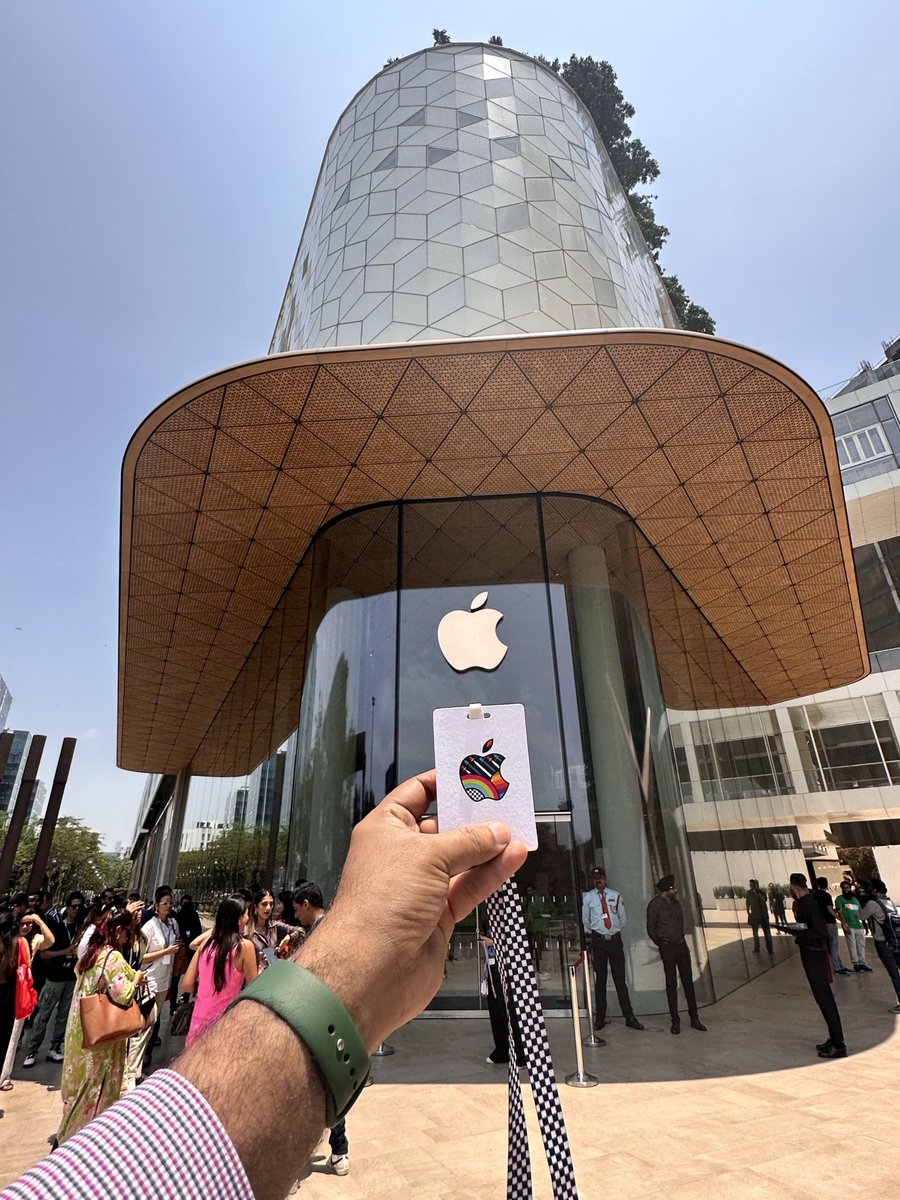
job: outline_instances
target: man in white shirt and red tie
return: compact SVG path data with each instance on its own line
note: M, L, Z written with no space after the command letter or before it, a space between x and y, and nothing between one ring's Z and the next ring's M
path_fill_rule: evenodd
M595 979L596 1001L594 1015L595 1029L602 1029L606 1024L608 969L612 974L613 981L626 1026L637 1031L645 1029L634 1014L625 976L625 957L622 933L626 924L625 906L620 893L608 887L605 868L595 867L592 871L593 890L586 892L583 898L582 921L586 937L590 938Z

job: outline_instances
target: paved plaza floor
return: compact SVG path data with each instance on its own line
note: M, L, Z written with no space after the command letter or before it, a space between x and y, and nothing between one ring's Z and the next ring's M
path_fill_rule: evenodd
M896 1088L900 1073L900 1038L890 982L878 963L873 974L837 979L835 985L851 1056L845 1060L819 1061L813 1047L826 1033L795 956L703 1011L707 1034L685 1027L676 1038L662 1016L644 1018L646 1032L630 1031L617 1019L604 1032L608 1045L585 1051L587 1068L601 1080L599 1087L583 1090L560 1086L582 1200L661 1196L669 1200L790 1200L801 1197L892 1200L900 1195L900 1151L897 1147ZM340 1179L326 1169L327 1142L320 1148L297 1194L313 1200L386 1200L413 1194L419 1200L501 1200L505 1193L506 1123L506 1072L483 1062L492 1045L486 1019L420 1019L391 1037L397 1053L374 1064L375 1085L367 1089L349 1117L351 1172ZM42 1062L31 1073L17 1069L15 1090L0 1096L0 1186L41 1157L60 1117L59 1068ZM570 1021L549 1021L558 1078L575 1068ZM536 1125L530 1117L536 1198L551 1197ZM276 1097L252 1096L247 1115L287 1122ZM168 1038L159 1064L167 1060Z

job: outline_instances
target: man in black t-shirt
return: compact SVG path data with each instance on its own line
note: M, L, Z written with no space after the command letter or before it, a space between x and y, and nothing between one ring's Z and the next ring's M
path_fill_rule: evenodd
M793 909L796 921L805 924L806 928L795 934L801 960L812 994L826 1021L829 1037L824 1043L817 1045L818 1056L824 1058L842 1058L848 1056L839 1013L830 985L826 925L821 904L816 895L808 889L806 876L796 872L790 876L790 888L794 901Z
M33 1067L50 1021L55 1016L50 1048L46 1060L59 1063L63 1061L62 1047L75 986L75 971L79 928L84 911L85 901L83 893L76 891L69 894L59 919L48 921L54 937L53 948L39 952L45 969L45 982L40 994L40 998L26 1055L22 1064L24 1068Z

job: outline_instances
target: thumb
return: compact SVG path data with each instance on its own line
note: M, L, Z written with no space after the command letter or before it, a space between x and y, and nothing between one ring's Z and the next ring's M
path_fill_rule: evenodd
M493 821L485 823L465 826L428 837L429 847L438 854L451 877L489 861L499 855L510 843L512 836L510 828L502 822Z

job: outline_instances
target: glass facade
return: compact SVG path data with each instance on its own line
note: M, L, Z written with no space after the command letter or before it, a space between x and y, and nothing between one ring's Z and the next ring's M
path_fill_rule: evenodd
M704 912L684 816L684 740L672 738L657 665L644 579L658 579L656 554L624 513L604 503L562 494L396 504L361 510L337 520L316 538L277 609L256 656L266 662L268 640L293 647L287 633L296 623L309 621L307 648L284 655L274 692L297 697L293 725L280 749L247 777L193 780L185 820L177 885L208 901L233 887L264 883L277 889L311 877L333 896L354 824L398 781L433 765L432 710L466 704L521 702L525 708L540 841L519 876L545 1004L565 1007L569 964L581 952L580 912L592 865L603 863L629 914L624 936L630 992L639 1013L665 1009L659 958L645 935L645 910L657 878L672 871L678 879L701 1001L749 979L752 969L740 918ZM708 765L703 792L765 796L784 778L779 733L760 721L703 722ZM497 632L509 649L496 671L453 671L436 641L439 621L450 610L467 610L474 595L485 590L503 616ZM437 1010L481 1008L480 913L455 932ZM252 661L246 671L258 681L263 667ZM781 879L774 866L764 881Z

